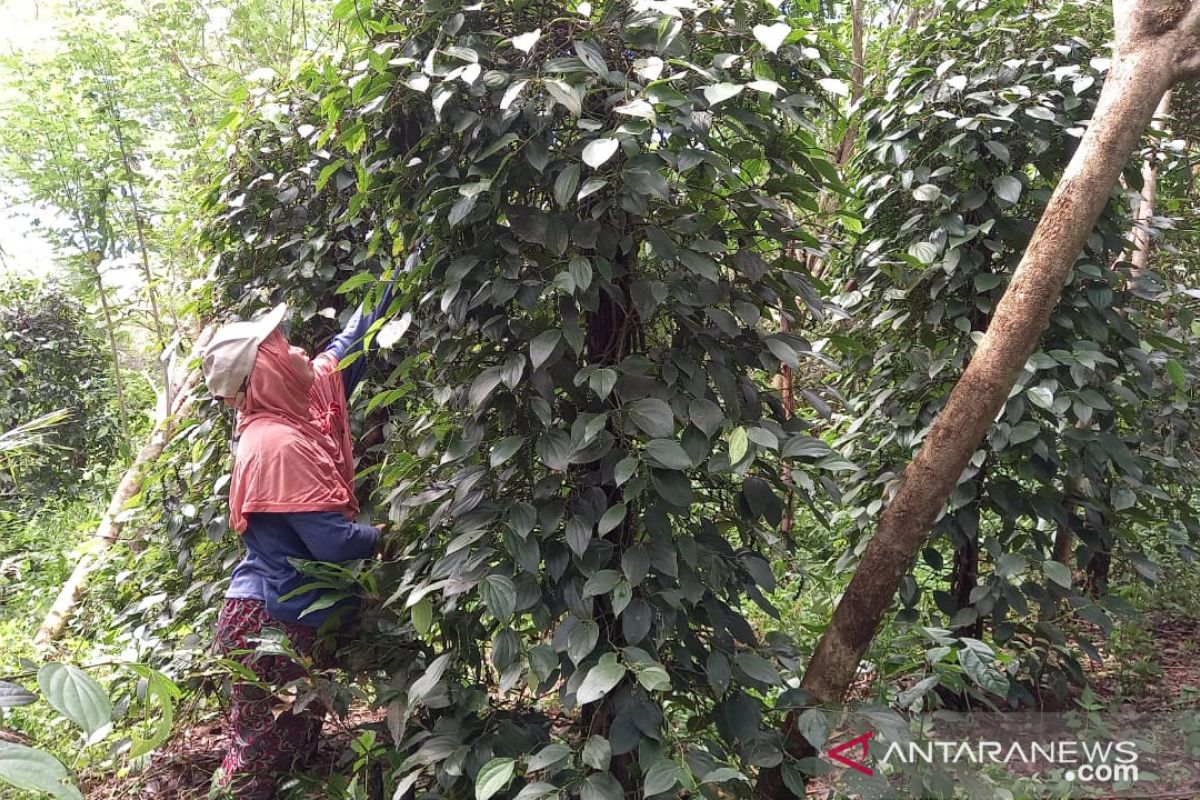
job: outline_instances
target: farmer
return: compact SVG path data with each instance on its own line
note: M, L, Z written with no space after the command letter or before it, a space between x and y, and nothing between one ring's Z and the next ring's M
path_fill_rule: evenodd
M340 617L355 611L353 600L307 610L323 597L321 590L294 593L312 579L299 573L292 560L338 562L370 557L376 550L379 530L353 521L359 509L354 490L354 467L346 403L366 369L363 357L341 371L338 362L363 348L363 336L390 302L391 286L370 315L360 307L340 334L311 362L303 349L290 345L279 328L287 309L281 304L259 319L232 323L220 329L202 353L205 380L212 394L237 409L235 464L230 485L231 526L241 535L247 554L234 570L216 628L216 644L222 654L255 649L265 627L284 632L296 654L312 657L317 647L317 628L337 628ZM326 709L318 701L295 713L262 687L234 681L229 722L229 746L213 785L237 798L274 798L277 779L314 756ZM284 655L234 654L266 685L277 687L307 675L305 667Z

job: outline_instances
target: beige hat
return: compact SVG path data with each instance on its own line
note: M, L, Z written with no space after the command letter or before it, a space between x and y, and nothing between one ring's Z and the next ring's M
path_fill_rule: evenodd
M239 395L244 391L260 345L279 325L288 311L286 304L281 303L265 314L251 321L241 321L229 324L218 330L202 352L202 366L206 382L212 395L220 399L239 399Z

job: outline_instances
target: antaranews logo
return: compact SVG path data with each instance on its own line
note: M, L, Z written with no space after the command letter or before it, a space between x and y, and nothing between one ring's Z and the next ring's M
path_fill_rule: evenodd
M1138 748L1134 741L1117 739L1086 739L1069 736L1012 737L1003 742L987 736L904 742L889 741L881 755L877 744L874 766L871 757L871 741L876 732L869 730L826 749L825 754L832 762L868 776L876 776L877 768L902 771L922 765L939 765L943 767L976 770L989 765L996 765L1017 770L1031 777L1038 774L1049 778L1053 769L1067 783L1136 783L1140 777Z

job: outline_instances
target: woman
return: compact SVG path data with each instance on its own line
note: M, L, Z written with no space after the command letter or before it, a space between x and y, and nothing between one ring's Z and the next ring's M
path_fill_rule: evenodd
M292 561L341 562L369 557L375 552L379 530L352 521L359 509L354 490L354 470L346 404L367 366L361 357L343 371L337 368L342 359L362 349L362 338L391 299L390 285L376 309L369 315L360 307L342 332L311 362L302 348L291 346L278 328L287 310L282 304L258 320L227 325L218 332L202 354L205 379L212 394L238 410L235 464L230 485L231 526L242 535L247 554L234 570L217 625L216 642L222 654L234 654L265 684L277 687L307 675L305 667L285 656L234 653L255 650L264 627L283 631L296 653L312 658L317 644L317 628L336 628L337 618L354 609L353 602L321 603L322 591L294 592L312 579L299 573ZM237 798L273 798L279 776L303 765L315 752L326 709L319 702L308 704L302 712L281 711L282 701L256 685L235 681L229 721L229 747L213 785Z

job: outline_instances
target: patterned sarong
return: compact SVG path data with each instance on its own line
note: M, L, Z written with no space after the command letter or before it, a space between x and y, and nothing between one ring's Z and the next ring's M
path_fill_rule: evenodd
M229 749L214 780L214 789L240 800L268 800L275 797L275 788L281 776L303 767L315 754L325 714L325 707L318 702L311 703L299 714L284 709L284 701L261 687L234 680L229 721ZM307 674L303 667L285 656L248 654L228 656L234 650L254 650L264 627L280 630L287 635L295 652L312 656L316 645L314 629L277 620L268 615L261 600L227 599L223 607L216 627L216 645L219 652L244 664L265 684L280 687Z

